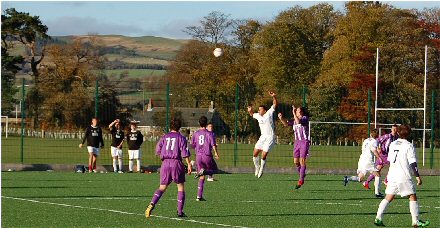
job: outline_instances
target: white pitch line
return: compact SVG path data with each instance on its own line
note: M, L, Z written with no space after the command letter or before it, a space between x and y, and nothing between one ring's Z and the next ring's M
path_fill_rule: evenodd
M12 197L4 196L1 197L3 198L17 200L25 201L29 202L45 204L60 206L66 207L70 207L84 209L96 210L101 211L105 211L123 214L146 216L143 214L139 214L130 212L126 212L117 210L98 208L90 207L85 207L76 205L72 205L59 203L48 202L29 199ZM202 224L219 226L226 227L246 228L248 227L230 225L226 224L213 223L209 222L199 221L191 219L189 219L173 218L164 216L156 215L151 215L151 217L155 217L160 218L172 220L189 222Z

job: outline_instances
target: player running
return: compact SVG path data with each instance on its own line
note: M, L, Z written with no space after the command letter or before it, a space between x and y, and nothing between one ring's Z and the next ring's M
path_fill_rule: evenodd
M344 176L344 186L346 186L349 181L362 182L364 177L368 172L376 176L380 175L379 174L374 161L374 157L378 157L380 156L377 149L378 145L377 139L378 135L377 130L373 129L370 133L370 138L364 140L362 146L362 152L359 159L357 172L358 176L350 176L352 177Z
M375 219L374 224L378 226L385 226L382 220L382 217L389 203L392 202L396 194L398 194L402 197L409 197L409 207L412 219L412 223L413 227L425 227L429 225L429 221L424 222L418 218L419 214L419 206L417 200L415 186L414 186L410 172L416 177L417 185L421 185L422 181L418 172L416 155L414 146L408 140L411 130L409 126L401 125L398 129L399 139L391 143L389 147L389 153L387 159L390 163L390 166L388 174L388 179L389 181L385 191L386 195L379 205L376 218Z
M207 123L208 121L206 116L200 116L199 121L200 129L195 132L192 137L191 146L195 149L196 153L196 157L198 172L195 176L195 178L199 178L198 188L197 201L206 201L203 197L203 193L205 180L205 175L212 175L218 170L217 165L212 155L212 151L214 151L214 155L216 159L220 159L216 147L215 138L214 134L206 129Z
M273 114L278 103L275 92L269 91L269 95L273 98L273 104L269 110L264 105L260 105L258 109L258 113L253 113L252 106L248 106L247 110L250 116L251 116L258 121L261 133L261 135L255 146L253 153L253 160L255 167L255 176L259 178L262 176L264 168L266 163L266 159L268 154L275 143L275 134L274 129L275 127L273 118ZM259 155L262 151L261 164L260 163L260 159Z
M212 133L215 139L215 134L213 128L214 127L212 123L210 122L209 122L206 128L208 131L212 132ZM215 175L213 173L212 175L208 175L207 181L209 182L216 181L213 176ZM216 147L217 149L217 144L215 145ZM216 141L213 142L216 143ZM215 158L218 159L220 158Z
M387 160L389 149L390 144L397 139L398 139L397 130L397 125L394 124L391 129L391 133L383 135L378 138L378 151L380 155L380 158L376 159L376 163L378 171L379 176L376 176L372 174L368 177L367 181L364 182L363 185L366 189L370 189L369 184L374 177L375 181L374 183L375 189L375 193L376 197L380 198L384 197L382 193L380 191L381 171L384 166L391 164ZM385 183L386 185L386 180Z
M143 137L142 133L138 130L136 129L137 125L137 122L133 121L130 124L130 130L127 135L128 152L129 156L129 173L133 173L134 161L135 159L137 162L137 172L141 172L141 162L142 152L140 148L143 142Z
M172 131L161 137L156 147L156 154L161 157L162 163L160 173L160 184L159 189L156 190L150 204L146 207L145 216L148 218L158 202L162 195L166 190L170 183L173 181L177 184L178 195L177 193L177 217L186 217L183 211L185 200L185 192L184 188L185 176L185 168L182 161L182 157L185 159L188 167L188 174L191 174L192 170L190 159L190 153L187 146L187 139L178 132L181 126L181 121L178 119L173 119L170 125Z
M123 154L122 147L124 139L124 133L122 130L121 124L119 119L115 119L112 123L109 124L109 129L112 136L111 153L111 155L113 159L113 168L115 173L123 173L122 169L123 167L123 160L122 162Z
M299 178L298 182L295 187L295 190L299 188L304 184L304 180L306 175L306 159L309 154L310 141L309 136L309 117L306 109L303 107L296 108L292 104L292 112L294 119L289 121L285 120L280 112L277 116L285 127L292 126L294 131L295 141L293 152L294 162L295 165L299 174Z
M85 141L87 140L87 148L89 155L89 159L88 168L90 174L92 172L97 173L96 167L97 157L99 156L100 148L104 148L104 143L103 139L102 130L97 124L98 124L98 119L93 117L91 122L92 122L91 126L88 126L86 130L81 144L79 144L79 147L82 148Z

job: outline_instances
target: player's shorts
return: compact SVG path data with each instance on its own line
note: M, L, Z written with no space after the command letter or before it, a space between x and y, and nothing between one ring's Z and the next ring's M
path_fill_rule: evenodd
M181 160L173 159L166 159L162 161L162 164L160 170L160 185L169 185L172 181L178 184L180 183L184 183L185 181L185 169L183 164Z
M120 149L116 147L111 146L111 156L113 157L117 157L122 158L123 154L123 153L122 149Z
M386 194L397 195L397 194L401 196L402 197L408 196L416 193L415 187L412 181L410 180L400 183L389 181L388 182L385 192Z
M309 140L296 140L294 144L293 155L294 158L305 158L310 155L309 154L310 142Z
M364 176L368 173L367 172L371 173L378 170L375 165L374 162L370 161L367 161L359 160L358 165L357 174L358 174L362 173Z
M271 150L275 143L274 138L274 136L270 135L261 135L255 146L255 149L261 150L265 152L269 152Z
M89 146L87 146L88 153L92 153L98 156L100 152L100 148Z
M130 159L141 159L142 154L141 150L128 150L129 158Z
M390 163L387 159L388 155L380 154L381 159L382 157L382 162L378 159L376 159L376 165L380 165L382 166L386 165L390 165Z
M212 156L201 155L197 154L197 159L196 157L197 165L197 169L198 171L203 168L203 169L207 170L211 170L213 171L218 170L217 164Z

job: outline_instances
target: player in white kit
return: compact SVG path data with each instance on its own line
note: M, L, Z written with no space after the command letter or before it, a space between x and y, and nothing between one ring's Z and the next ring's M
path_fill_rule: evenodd
M402 197L409 197L409 207L412 219L412 223L413 227L425 227L429 225L429 221L426 222L419 220L419 206L417 200L415 187L412 180L411 170L417 181L417 185L421 185L422 181L418 172L416 154L413 144L407 140L411 131L410 127L405 125L398 126L399 139L391 143L387 159L390 163L390 167L388 173L388 184L385 191L386 195L379 205L376 218L375 219L374 224L378 226L385 226L382 221L382 217L389 203L392 202L396 194L398 194Z
M368 172L377 176L379 175L374 161L374 157L378 158L380 156L377 150L378 144L377 140L378 134L376 129L372 129L370 133L370 138L364 140L362 146L362 153L359 158L357 172L357 176L350 176L352 177L344 176L344 187L350 181L358 182L362 182L365 176Z
M261 133L261 135L255 146L253 153L253 160L255 167L255 176L259 178L262 176L264 168L266 163L266 159L269 152L275 143L275 135L274 128L275 128L273 115L278 102L276 98L276 94L270 90L269 93L273 100L273 104L270 109L267 110L266 106L260 105L257 113L253 113L252 106L248 106L247 110L250 116L251 116L258 121ZM261 160L261 165L260 162L259 154L262 153Z

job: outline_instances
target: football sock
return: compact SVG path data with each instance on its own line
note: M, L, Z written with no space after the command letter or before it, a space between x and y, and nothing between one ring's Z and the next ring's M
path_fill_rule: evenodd
M412 219L412 225L417 224L419 212L419 206L417 201L409 201L409 206Z
M129 171L133 171L134 162L131 158L129 161Z
M261 160L261 163L260 170L263 170L264 169L266 164L266 160Z
M177 200L178 202L177 207L178 213L179 215L183 213L183 209L185 201L185 192L183 191L178 191Z
M203 197L203 193L204 187L205 179L199 179L198 188L198 192L197 196L198 198L202 198Z
M360 182L360 178L357 176L351 176L351 178L350 176L348 180L355 182Z
M122 158L120 158L118 159L119 165L119 171L122 171L123 167L123 163Z
M366 182L367 181L369 184L375 176L374 174L372 174L367 178Z
M389 201L385 199L383 199L379 205L376 217L377 218L381 220L382 220L382 216L386 209L389 203Z
M137 171L140 171L141 169L141 160L139 159L137 159Z
M157 205L157 203L161 197L163 193L164 192L159 189L158 188L155 192L151 201L151 203L155 205L156 203Z
M253 161L256 169L257 168L259 167L260 159L258 156L257 157L253 157Z
M376 196L378 194L380 194L380 179L382 178L378 177L375 177L374 185L375 187L375 192Z
M300 181L303 182L304 182L304 179L306 175L306 166L304 165L305 166L301 166L300 169Z
M113 167L115 173L117 170L117 159L113 159Z
M92 169L92 165L89 165L88 168L90 172Z
M301 167L299 164L298 166L296 166L298 173L300 173Z

